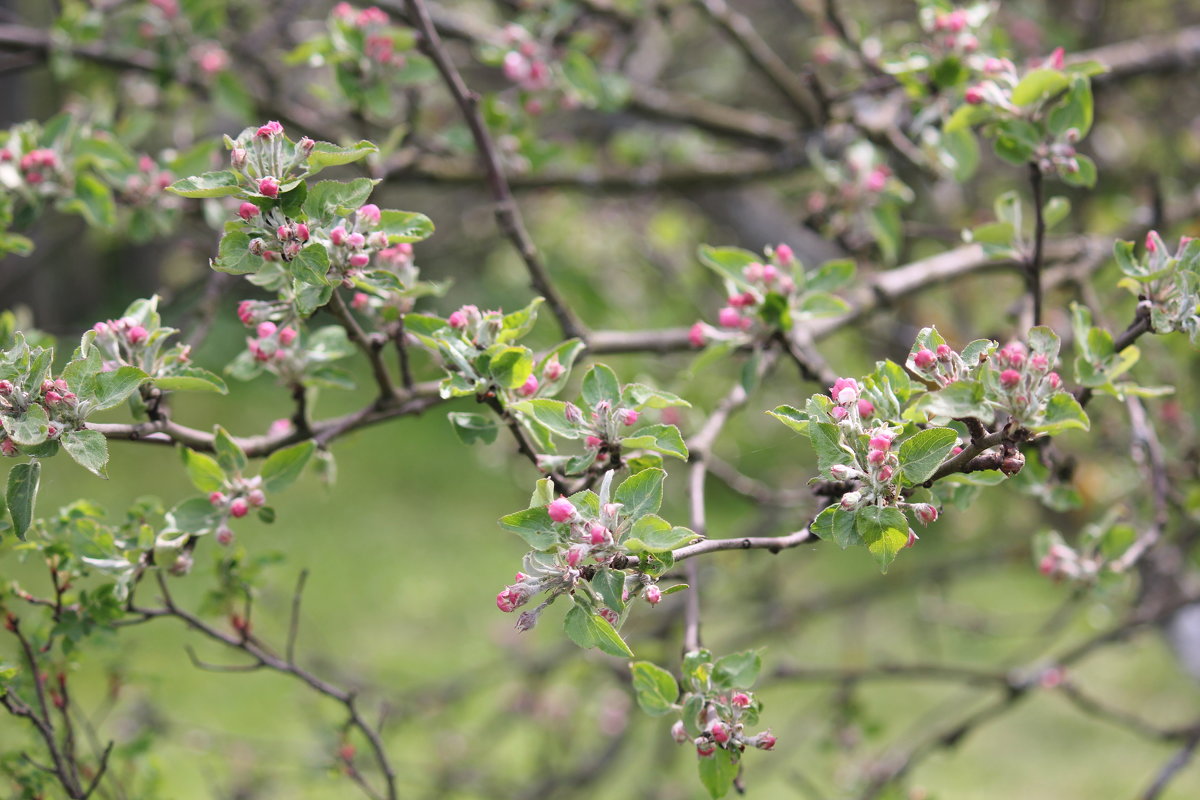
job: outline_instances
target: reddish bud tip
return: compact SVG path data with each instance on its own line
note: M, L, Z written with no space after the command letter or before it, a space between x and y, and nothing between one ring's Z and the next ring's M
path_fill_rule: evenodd
M238 518L244 517L249 511L249 505L245 499L241 498L236 498L230 505L230 513L233 517Z

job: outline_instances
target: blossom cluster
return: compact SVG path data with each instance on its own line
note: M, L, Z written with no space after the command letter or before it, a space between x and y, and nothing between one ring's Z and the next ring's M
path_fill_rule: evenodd
M693 743L700 758L711 758L718 748L739 752L749 747L765 750L773 750L777 740L769 730L750 735L746 730L747 723L743 718L749 716L753 721L757 721L757 710L760 705L749 692L737 691L731 693L714 694L702 707L699 723L702 733L694 738L690 736L683 721L676 721L671 728L671 736L678 744Z

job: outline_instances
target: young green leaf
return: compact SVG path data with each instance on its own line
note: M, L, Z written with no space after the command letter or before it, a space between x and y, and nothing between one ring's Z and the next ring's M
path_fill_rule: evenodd
M282 490L298 479L316 449L315 441L308 440L276 451L269 456L263 466L260 475L263 481L263 489L270 494Z
M679 695L679 687L674 677L667 671L650 662L631 662L632 681L638 704L644 712L652 716L661 716L671 712Z

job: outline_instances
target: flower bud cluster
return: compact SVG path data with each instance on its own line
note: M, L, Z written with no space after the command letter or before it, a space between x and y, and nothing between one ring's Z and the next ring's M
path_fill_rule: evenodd
M61 183L64 173L63 161L55 150L48 148L38 148L30 151L21 156L18 161L20 176L29 186L34 187L52 183ZM9 160L14 159L13 153L6 148L0 155L0 159ZM3 158L6 152L8 158Z
M535 41L527 29L515 24L509 24L504 31L505 42L509 49L505 52L501 65L505 78L525 92L539 92L549 89L553 84L553 76L551 68L551 56L541 44Z
M697 723L701 731L699 736L691 737L683 720L678 720L672 725L671 736L677 744L691 743L695 748L699 758L710 758L720 748L740 753L749 747L765 750L773 750L777 739L768 731L752 734L746 731L747 725L757 721L761 705L749 692L743 691L707 693Z
M138 160L138 172L128 175L120 192L121 200L129 205L142 206L160 203L164 200L164 191L174 180L174 175L168 170L160 168L155 160L148 155L142 154Z
M1090 579L1096 576L1100 568L1100 560L1095 557L1086 557L1064 543L1053 543L1039 562L1038 567L1042 574L1057 581L1065 579L1069 580Z
M230 158L231 168L244 180L247 190L269 200L278 198L284 186L293 179L293 173L307 161L315 146L314 140L305 136L293 145L284 134L283 126L278 121L270 121L261 126L246 140L226 140L231 149ZM239 217L248 210L244 203L239 210Z
M972 370L983 361L983 353L969 365L959 352L955 351L948 344L940 343L932 350L926 347L919 347L910 354L907 364L908 368L925 381L937 384L939 388L969 377Z
M702 347L711 341L741 339L745 333L762 334L772 330L762 322L759 312L769 292L783 295L790 307L799 295L797 284L792 274L798 263L791 248L786 244L780 244L773 248L767 248L764 261L750 263L743 268L742 276L749 288L736 287L730 283L726 304L718 312L716 328L701 321L696 322L689 331L689 343L695 347Z
M87 401L81 401L71 389L66 381L60 378L55 380L47 379L28 393L9 380L0 380L0 411L20 415L25 414L31 406L39 405L45 410L48 421L47 439L52 440L59 438L64 433L82 428L89 408ZM19 455L18 445L6 435L0 433L0 455L11 457Z
M219 544L226 546L233 542L234 534L228 523L230 519L238 519L244 517L254 508L260 508L266 505L266 496L263 490L261 477L256 476L251 478L236 477L227 482L224 491L213 491L208 498L214 509L220 513L220 519L216 527L216 538Z
M1052 365L1047 357L1039 352L1029 356L1026 346L1018 342L1012 342L996 352L994 362L998 372L997 380L1000 390L999 400L1002 407L1018 420L1028 419L1052 395L1061 390L1062 381L1058 373L1051 370Z
M362 41L362 53L367 61L366 67L377 65L384 67L403 68L407 62L405 54L395 52L395 40L387 29L390 23L389 15L375 5L361 10L344 1L334 6L331 15L331 23L349 29L356 29L362 32L357 36L339 36L342 41Z
M1157 231L1150 231L1145 238L1145 252L1140 261L1134 260L1134 271L1126 271L1126 286L1131 281L1138 294L1152 304L1151 319L1154 332L1163 333L1177 331L1187 334L1194 343L1200 342L1200 280L1196 279L1197 247L1193 244L1193 237L1182 236L1175 252L1171 253Z
M931 8L920 16L923 26L930 37L930 46L934 51L943 55L957 54L968 55L978 51L980 44L977 34L978 30L986 18L986 13L972 12L962 8L956 8L950 11L938 11Z
M110 371L124 364L144 367L142 356L151 337L151 333L143 324L133 317L125 317L121 319L98 322L92 327L95 332L94 344L102 353L102 371Z

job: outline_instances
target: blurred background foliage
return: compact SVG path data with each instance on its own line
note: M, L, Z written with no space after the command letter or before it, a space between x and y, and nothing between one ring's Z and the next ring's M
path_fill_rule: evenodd
M700 797L692 755L675 748L663 723L637 713L622 663L565 642L556 623L519 636L492 604L525 548L494 521L525 504L534 475L506 440L468 450L458 442L440 409L346 437L334 447L338 480L327 488L310 473L281 500L276 524L242 524L236 545L247 568L263 570L254 626L270 641L283 639L297 573L309 569L299 647L306 665L356 687L384 714L404 798ZM1052 527L1069 536L1116 504L1142 502L1117 403L1101 399L1092 406L1093 432L1056 438L1054 447L1074 459L1078 507L1054 512L1007 485L983 493L969 511L951 511L883 577L861 553L817 545L784 552L717 553L701 563L706 643L719 653L764 644L767 674L779 669L939 662L990 669L1026 668L1114 624L1139 589L1133 580L1095 592L1045 580L1030 560L1032 534ZM144 751L149 769L132 778L137 798L348 798L355 791L338 772L338 709L287 678L267 672L229 675L195 669L184 647L206 661L226 664L228 657L170 622L126 629L79 662L76 695L125 755ZM524 189L518 199L546 261L586 323L608 329L684 326L721 304L720 287L693 257L700 242L760 247L781 240L820 259L805 203L822 182L812 170L794 170L753 183ZM764 718L780 739L776 754L749 753L748 791L754 797L842 797L886 753L940 735L958 714L998 696L997 690L924 680L814 682L779 676L763 679ZM1049 688L917 766L893 798L1136 797L1172 750L1079 711ZM48 213L33 229L34 255L0 261L0 298L67 343L95 320L114 317L133 297L163 293L169 324L187 323L201 301L217 236L197 214L183 214L176 233L137 244L87 228L78 218ZM1095 191L1052 188L1072 200L1071 232L1115 233L1156 225L1175 234L1200 235L1200 227L1172 210L1194 205L1200 161L1200 87L1194 69L1098 86L1095 129L1088 146L1102 173ZM144 125L146 147L178 148L261 120L236 90L212 91L206 104L143 75L117 81L79 66L0 72L0 124L48 118L64 105ZM416 250L424 276L455 285L433 308L444 313L464 303L516 309L530 297L523 266L494 230L489 200L478 185L448 185L403 173L382 185L380 204L423 211L437 223L437 235ZM821 344L824 355L843 375L859 375L885 356L901 361L917 328L933 323L957 345L977 336L1009 339L1023 289L1019 274L985 273L902 300ZM1061 46L1073 51L1200 24L1200 7L1182 0L1002 2L997 23L1024 58ZM779 102L714 28L685 2L611 4L658 24L647 57L663 58L662 83L743 109L773 109ZM1170 727L1196 718L1200 694L1160 632L1143 630L1123 646L1102 650L1069 674L1106 703ZM605 163L622 169L699 158L720 162L729 144L619 110L546 119L541 136L570 152L558 165ZM820 390L786 369L754 396L717 447L721 458L778 489L802 491L816 461L805 443L759 412ZM971 183L930 182L893 165L915 192L898 262L942 251L967 227L988 220L993 197L1023 182L1023 174L988 155ZM44 470L43 512L83 496L119 515L136 498L149 495L169 504L190 491L172 449L114 442L110 482L101 482L61 458ZM1195 462L1198 377L1193 352L1179 338L1146 340L1136 377L1143 384L1175 383L1175 397L1148 401L1173 457ZM625 380L643 379L694 400L680 423L686 436L741 372L734 359L692 371L693 354L607 358ZM263 377L223 398L180 397L173 414L200 429L219 421L238 435L259 432L288 411L288 391ZM749 0L735 4L793 65L808 64L831 37L813 18L817 0ZM321 2L250 3L183 0L184 10L233 51L239 25L270 15L295 38L328 10ZM760 508L712 481L709 528L716 537L787 532L803 525L817 508ZM633 618L626 636L640 657L671 665L680 646L682 595ZM912 3L844 0L841 13L884 43L915 35ZM219 368L244 347L230 292L195 362ZM1088 285L1112 328L1121 328L1132 312L1110 263ZM177 596L191 608L204 603L218 561L207 541ZM0 16L44 27L60 3L5 0ZM522 3L445 3L468 18L500 24ZM5 556L3 578L46 590L42 569ZM1065 332L1072 287L1050 295L1048 324ZM1200 796L1200 770L1192 767L1164 795L1177 800ZM320 398L323 415L361 405L358 394L329 392ZM457 121L439 104L430 126L455 143ZM501 85L495 70L475 64L466 79L483 90ZM278 91L288 98L319 78L297 68ZM668 516L683 513L681 474L668 479ZM868 276L878 256L867 241L848 248ZM6 717L0 727L6 745L28 734ZM537 344L554 342L553 320L542 319ZM109 3L105 13L129 12L140 3Z

